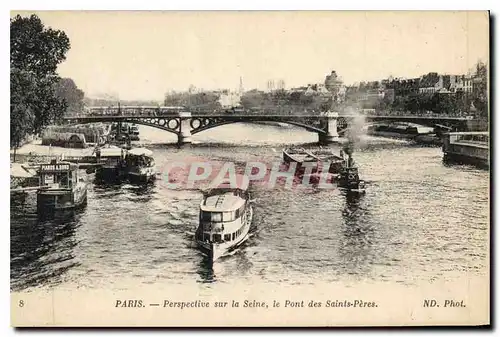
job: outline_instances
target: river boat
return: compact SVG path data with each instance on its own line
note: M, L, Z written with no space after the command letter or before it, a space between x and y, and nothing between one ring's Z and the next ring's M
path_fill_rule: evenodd
M18 163L10 163L10 182L11 182L10 186L11 190L16 189L20 189L24 187L31 186L38 186L39 182L38 174L37 173L36 168L32 167L28 167L22 164Z
M133 124L130 127L129 135L132 142L133 141L138 141L140 140L139 135L139 129L137 125Z
M121 123L120 133L127 134L131 133L130 132L130 127L128 123Z
M354 193L365 193L365 181L359 178L359 171L357 166L354 162L351 156L348 157L345 161L343 166L338 176L337 181L338 186L345 189L349 192Z
M108 148L97 148L96 151L97 164L96 169L96 179L105 181L112 180L118 180L124 177L125 169L125 164L126 150L121 148L115 147L110 147Z
M471 164L483 168L489 168L490 164L489 132L451 132L444 135L443 147L442 148L444 156L443 160L448 163Z
M413 139L419 135L431 133L434 131L433 128L422 126L415 124L400 122L402 123L396 122L388 124L380 124L368 126L367 130L367 134L369 135L386 137L404 139Z
M78 166L68 162L53 160L48 164L41 164L38 169L39 181L39 186L37 192L37 207L39 212L44 212L54 210L62 210L79 208L85 205L87 201L87 196L88 184L84 177L78 175Z
M126 155L125 162L127 174L130 181L133 182L146 183L155 180L156 176L156 171L155 162L153 156L153 152L147 149L143 148L135 148L128 151Z
M138 126L136 124L132 124L130 127L130 133L137 135L139 135L140 134Z
M128 134L125 134L122 133L118 134L111 134L108 143L110 145L119 147L124 149L129 150L132 148L131 144L131 140Z
M311 166L311 173L323 172L323 165L329 163L329 166L327 170L330 173L339 173L344 162L343 158L335 154L331 150L325 149L313 150L309 150L298 148L288 148L283 150L283 159L285 163L297 163L297 167L296 171L301 173L309 166Z
M443 142L441 137L440 137L435 133L429 133L425 134L420 134L414 137L412 140L418 144L421 144L435 146L442 146Z
M248 177L244 176L244 180L241 186L237 187L226 184L222 184L205 192L200 205L199 216L199 225L195 234L195 239L200 250L204 254L213 262L237 248L248 239L249 231L253 216L253 210L248 189Z

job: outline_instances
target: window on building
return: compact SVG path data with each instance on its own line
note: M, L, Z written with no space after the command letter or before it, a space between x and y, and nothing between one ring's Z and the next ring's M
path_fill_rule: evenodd
M231 234L225 234L224 237L224 241L230 241L231 239Z

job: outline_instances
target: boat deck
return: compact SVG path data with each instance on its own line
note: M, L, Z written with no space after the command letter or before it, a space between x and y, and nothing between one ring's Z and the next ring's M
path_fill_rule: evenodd
M489 147L487 143L481 141L467 140L461 140L459 141L452 142L449 144L458 145L462 145L475 147L488 149Z

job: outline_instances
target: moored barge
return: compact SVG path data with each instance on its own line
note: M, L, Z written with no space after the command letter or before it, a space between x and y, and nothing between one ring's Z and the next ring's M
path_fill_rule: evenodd
M489 168L489 132L452 132L450 133L444 134L443 145L443 152L444 156L443 158L445 162L450 162L466 164L471 164L480 167Z
M283 150L283 159L286 164L295 163L297 164L296 172L303 173L309 167L312 173L320 173L324 171L331 173L337 173L341 170L344 160L343 158L335 154L331 151L327 149L309 150L298 148L288 148ZM324 167L324 165L328 165L328 167Z

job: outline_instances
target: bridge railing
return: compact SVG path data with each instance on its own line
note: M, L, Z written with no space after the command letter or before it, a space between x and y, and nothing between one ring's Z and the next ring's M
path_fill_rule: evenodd
M181 112L190 112L194 115L236 115L257 116L261 115L298 116L323 116L324 112L312 109L306 109L303 111L293 111L280 108L274 109L215 109L211 110L203 109L186 109L167 107L112 107L106 108L90 108L84 112L80 112L71 116L79 118L86 117L111 117L115 116L138 117L151 117L177 115ZM417 118L421 117L434 118L467 118L472 119L476 116L466 112L446 113L447 114L434 112L418 113L406 111L373 111L367 112L359 111L357 112L339 112L339 116L357 114L369 117L375 117L379 116L390 117L405 117L409 118L413 117Z
M430 111L428 112L421 112L399 111L374 111L376 112L363 113L363 115L368 116L398 116L421 117L434 117L438 118L443 117L474 117L474 115L470 113L461 111L460 112L444 113L438 113Z

